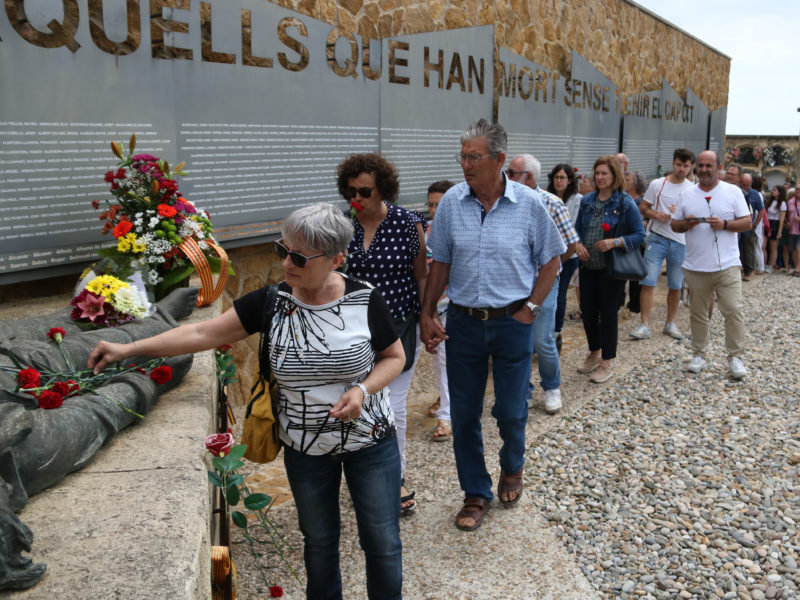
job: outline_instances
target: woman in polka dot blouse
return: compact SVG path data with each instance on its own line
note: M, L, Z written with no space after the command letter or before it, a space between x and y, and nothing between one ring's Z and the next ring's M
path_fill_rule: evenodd
M380 154L353 154L338 166L337 183L340 194L349 201L355 232L349 247L347 274L372 284L380 290L397 325L411 318L417 324L427 274L423 216L395 205L399 187L397 171L391 163ZM401 458L401 477L405 474L406 418L406 399L421 347L417 326L417 342L413 364L390 384L390 402L395 416L398 442ZM403 487L401 491L401 507L404 513L412 512L417 506L412 494Z

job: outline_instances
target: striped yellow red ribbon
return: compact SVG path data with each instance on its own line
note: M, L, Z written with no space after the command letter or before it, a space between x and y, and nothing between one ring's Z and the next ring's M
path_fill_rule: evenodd
M225 251L218 245L207 241L208 246L214 249L220 258L221 262L216 285L214 285L211 271L208 261L196 241L190 237L186 237L179 247L195 267L201 281L201 286L196 303L198 307L204 306L212 303L218 299L224 290L227 281L229 260Z
M212 546L211 550L212 572L212 600L224 600L225 596L225 581L229 573L233 570L232 595L233 600L236 598L236 569L235 565L230 558L229 547L225 546Z

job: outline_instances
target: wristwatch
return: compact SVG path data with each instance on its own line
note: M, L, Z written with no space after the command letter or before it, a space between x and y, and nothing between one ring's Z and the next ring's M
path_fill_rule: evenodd
M540 306L529 301L528 300L525 304L525 306L530 310L532 317L536 317L540 314L541 310Z

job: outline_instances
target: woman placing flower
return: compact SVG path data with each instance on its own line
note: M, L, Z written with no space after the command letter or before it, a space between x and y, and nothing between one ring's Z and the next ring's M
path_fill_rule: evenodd
M400 599L402 594L402 565L399 526L400 465L393 416L386 387L401 371L404 361L403 348L395 333L388 309L379 291L337 272L344 264L344 255L353 234L352 224L340 211L325 203L302 207L287 218L282 227L283 238L274 246L284 268L285 280L278 287L274 316L264 348L279 389L278 416L286 470L305 543L308 598L342 598L338 551L340 532L339 488L343 471L353 501L361 545L366 558L367 595L371 599ZM209 321L184 326L132 344L113 344L102 340L89 356L88 364L97 371L110 363L132 356L160 356L198 352L243 339L261 330L268 290L263 288L236 300L232 309Z
M575 228L582 241L577 245L576 252L581 263L579 275L581 292L580 297L580 307L589 348L589 353L578 371L590 375L590 380L596 383L606 382L613 374L611 362L616 356L618 332L617 316L625 282L609 278L606 273L606 253L613 248L624 248L628 251L637 251L644 240L644 231L640 214L633 199L624 192L625 180L620 165L612 155L599 157L593 166L593 175L596 191L590 192L582 198ZM612 236L618 224L620 230L630 232L623 235Z

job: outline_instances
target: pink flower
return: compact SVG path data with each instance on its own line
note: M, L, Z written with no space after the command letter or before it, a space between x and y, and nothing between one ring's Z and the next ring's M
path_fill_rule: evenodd
M208 451L215 456L225 456L234 444L234 438L232 434L228 433L222 434L213 434L208 436L205 441L205 446Z
M105 314L103 306L105 302L105 297L96 295L92 293L88 293L84 299L75 305L82 311L78 318L87 318L94 323L97 318Z

